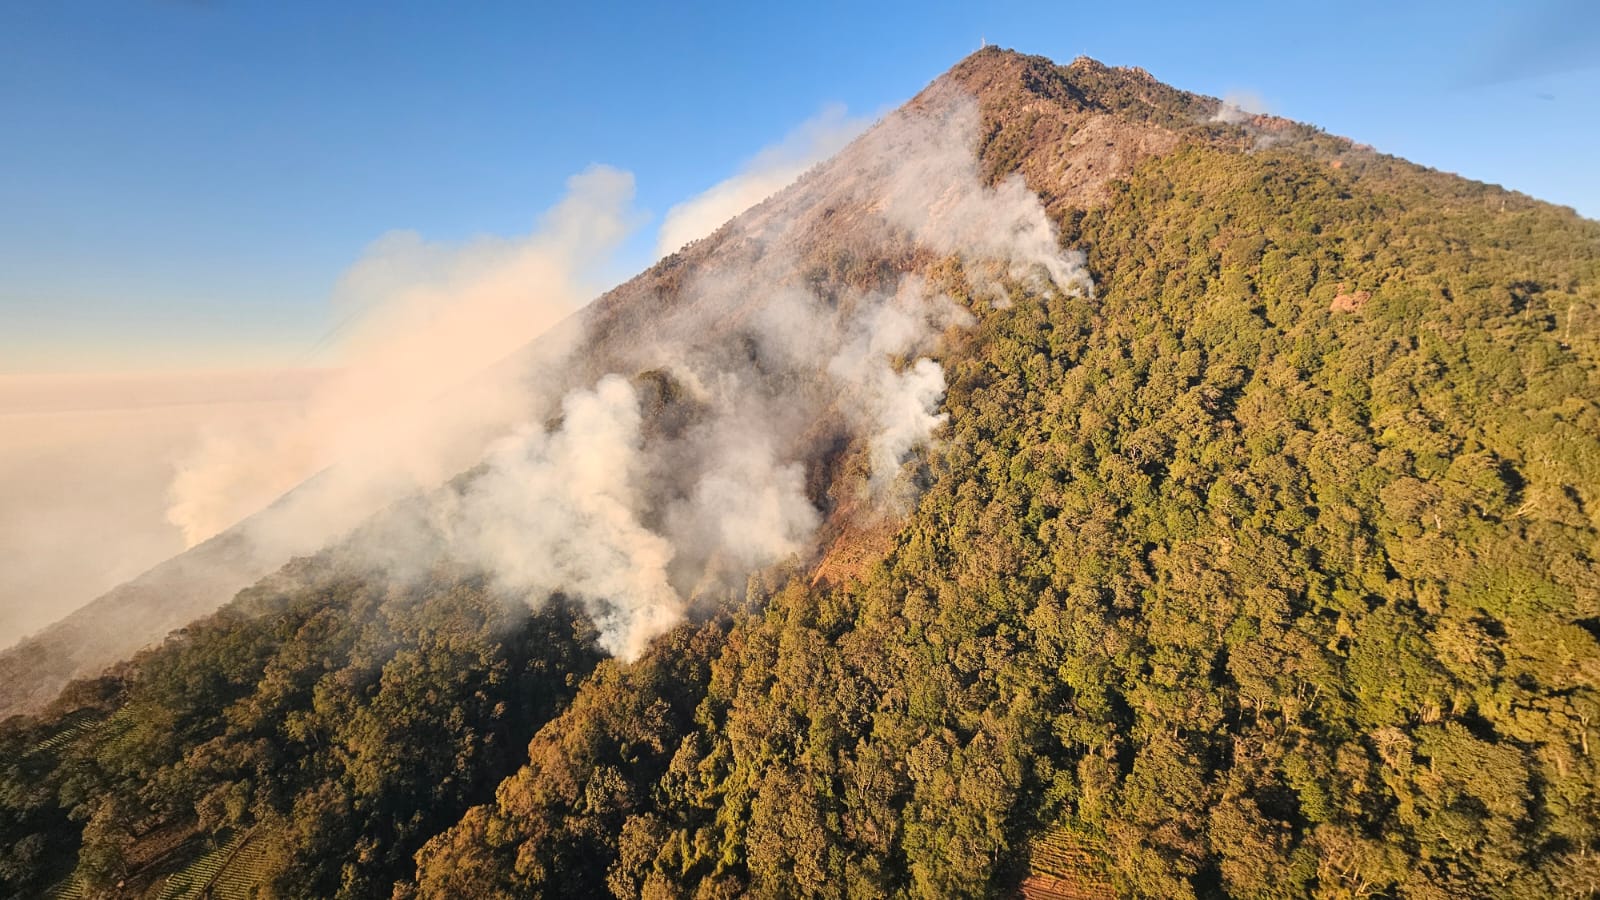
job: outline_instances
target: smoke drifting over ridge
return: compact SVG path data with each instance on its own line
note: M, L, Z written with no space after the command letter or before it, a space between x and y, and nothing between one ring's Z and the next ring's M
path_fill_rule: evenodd
M829 105L818 114L800 125L779 142L762 150L745 164L739 172L702 193L669 209L659 230L656 251L658 257L666 256L693 240L705 237L734 216L787 186L811 166L832 156L862 132L870 123L864 119L849 117L843 105Z
M1241 124L1249 121L1259 115L1269 113L1268 106L1258 94L1250 91L1234 91L1227 94L1221 101L1209 121L1227 124Z
M523 369L486 372L485 368L547 333L601 288L590 278L634 226L632 175L597 165L569 179L567 196L544 216L535 232L518 239L482 238L463 245L430 244L412 232L396 232L379 239L341 281L334 300L347 314L339 339L342 366L299 413L255 423L255 428L210 429L194 452L178 466L167 514L192 546L253 515L247 534L262 556L277 558L318 549L388 502L410 491L430 487L474 464L488 441L525 415L534 379ZM557 365L570 343L548 337L541 345L545 365Z
M618 365L593 384L568 392L554 424L526 424L491 449L486 468L460 492L446 492L432 508L430 528L449 555L487 570L500 589L536 604L559 592L587 606L609 651L629 659L699 604L726 592L739 596L751 571L813 554L824 515L852 495L864 507L890 511L909 498L903 465L943 424L944 371L934 358L946 333L972 323L972 314L912 269L872 287L806 281L807 264L796 252L830 210L848 206L866 213L839 228L858 259L907 260L920 253L961 259L975 296L1001 295L1002 276L1038 289L1088 295L1093 287L1077 256L1063 251L1038 199L1017 177L985 187L977 168L978 113L971 99L950 97L918 112L897 114L874 128L799 191L798 209L770 203L745 215L712 260L721 263L692 275L669 311L619 354ZM832 480L829 497L808 490L809 472L853 453L863 471Z
M291 491L241 526L258 555L314 552L397 498L412 497L345 542L393 579L419 576L448 560L484 571L497 592L535 606L560 593L587 607L608 650L627 659L699 607L742 595L746 578L757 569L815 558L823 531L902 510L915 494L905 464L943 425L944 368L935 360L948 335L973 323L972 313L924 273L937 260L957 260L966 297L1000 306L1015 283L1037 293L1093 294L1080 254L1063 250L1042 205L1017 175L987 186L977 166L979 116L975 101L956 89L936 90L867 131L829 162L746 213L678 263L682 277L656 298L632 294L619 320L600 304L562 322L593 289L582 276L624 236L631 218L631 177L600 167L573 178L569 197L528 238L441 249L408 234L385 238L348 274L342 292L367 314L349 341L353 363L301 416L259 433L215 436L179 474L170 515L196 541ZM482 366L514 352L512 362L483 373Z

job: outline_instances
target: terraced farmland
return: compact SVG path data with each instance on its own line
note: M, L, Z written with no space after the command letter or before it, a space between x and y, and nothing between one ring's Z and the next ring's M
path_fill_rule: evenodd
M255 832L248 839L223 866L212 883L210 897L214 900L251 900L254 889L264 881L264 864L271 842L267 836Z
M81 900L88 896L87 888L83 881L75 876L70 876L52 887L43 895L48 900Z
M198 857L180 871L169 877L158 896L159 900L185 900L202 897L228 862L249 838L249 833L238 833Z
M29 755L55 752L65 747L82 735L104 724L106 719L100 718L92 711L82 711L71 716L67 719L65 726L47 738L31 746L27 751Z
M1054 829L1035 838L1030 845L1029 858L1030 875L1021 884L1021 894L1024 900L1116 900L1117 894L1095 866L1093 849L1065 829Z

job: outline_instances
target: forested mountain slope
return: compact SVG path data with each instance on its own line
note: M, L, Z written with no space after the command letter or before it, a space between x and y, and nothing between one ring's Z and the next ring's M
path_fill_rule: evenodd
M424 578L399 579L343 546L289 566L158 650L68 691L43 715L4 723L0 880L12 894L64 888L174 896L209 845L253 848L203 872L208 884L278 896L983 896L1054 890L1068 896L1589 897L1600 891L1600 570L1600 225L1548 205L1381 156L1296 124L1209 122L1218 104L1083 59L1067 67L990 49L966 60L910 106L959 91L978 97L980 171L993 183L1019 171L1071 248L1083 249L1094 292L1075 295L1013 272L986 280L977 262L898 236L864 247L850 183L871 167L869 140L593 307L594 372L616 371L644 326L669 317L695 272L749 266L763 225L782 220L798 278L840 297L915 273L968 311L938 350L946 426L901 477L918 489L896 513L860 514L864 451L807 431L807 493L825 518L817 548L756 572L739 592L707 592L684 622L626 662L605 656L583 605L556 601L536 613L503 601L472 566L440 559ZM646 419L662 432L693 415L669 375L638 369Z

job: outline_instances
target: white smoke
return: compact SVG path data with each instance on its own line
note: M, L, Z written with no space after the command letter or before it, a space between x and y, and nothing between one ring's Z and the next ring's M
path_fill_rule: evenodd
M688 416L680 433L646 438L641 406L649 400L617 373L567 395L557 427L525 426L492 449L486 470L459 498L446 500L437 522L452 555L490 572L499 587L534 601L559 592L584 603L600 628L603 646L619 656L633 657L654 637L680 620L701 591L741 585L748 572L810 552L822 515L805 492L806 431L834 419L865 446L869 463L868 495L885 501L903 464L946 418L936 410L944 390L943 370L926 356L897 368L897 361L935 348L942 327L970 322L970 316L943 295L930 294L919 276L906 276L897 292L856 297L856 312L845 316L805 291L779 290L759 301L739 335L756 346L756 360L714 347L656 346L644 358L676 386L678 408L657 413ZM702 300L719 298L718 289L708 284Z
M949 327L967 327L973 323L972 315L945 295L934 293L919 275L903 275L894 294L865 297L854 316L840 317L816 302L799 309L764 310L766 330L772 343L784 345L798 367L824 360L838 409L868 446L872 494L882 499L912 452L926 441L947 418L936 410L944 395L943 367L923 354L936 351L939 336ZM802 309L813 321L804 328L796 328L795 320ZM912 359L908 365L896 368L896 360Z
M945 384L938 358L944 338L973 318L943 291L1000 305L1018 291L1091 295L1081 256L1062 249L1039 201L1017 177L986 186L975 158L980 119L975 102L946 84L857 139L828 163L736 220L715 253L687 251L673 267L573 316L603 286L597 276L633 223L631 176L599 166L570 180L568 197L527 236L441 246L401 232L377 241L341 283L336 296L347 323L334 336L334 365L308 396L239 421L215 423L202 446L181 463L166 514L192 544L228 528L228 539L156 571L171 603L138 621L125 615L92 639L107 663L160 636L178 611L196 615L293 555L317 551L360 524L338 552L400 580L425 577L453 561L480 567L498 589L536 605L562 593L586 605L610 650L626 658L698 608L738 596L751 572L786 560L813 561L820 543L903 507L917 489L907 462L937 438Z
M1093 294L1079 254L1064 250L1037 197L1016 176L986 186L976 156L980 115L972 98L952 93L890 117L844 149L827 168L734 223L731 240L712 257L687 255L673 290L656 298L640 292L571 320L558 341L550 330L598 288L589 277L631 227L632 177L600 166L572 179L568 197L528 237L441 247L403 233L380 240L343 280L339 294L354 323L342 337L345 368L300 414L256 430L215 433L175 480L170 517L198 541L294 489L249 522L248 535L262 552L308 553L401 496L419 501L393 508L348 545L395 578L419 577L443 556L485 572L496 590L535 605L561 594L586 606L608 650L627 659L698 606L740 594L751 571L814 557L824 522L848 528L851 516L899 510L914 489L905 466L943 425L944 370L936 359L947 335L973 323L972 313L919 273L920 261L955 257L969 297L1001 299L1018 286L1037 293ZM678 209L668 225L697 230L727 213L724 195L774 191L822 148L832 148L856 127L834 112L727 183L737 188ZM544 332L538 373L521 350L513 363L483 370ZM589 357L564 358L587 339Z
M238 427L209 429L196 451L180 464L170 492L168 519L181 528L191 546L250 516L294 489L294 493L253 519L248 534L263 555L275 558L317 549L399 495L432 486L475 463L491 438L525 416L533 399L526 371L515 366L486 373L486 367L523 347L580 307L600 286L592 277L634 225L632 175L597 165L569 180L567 197L544 216L535 232L517 239L484 238L461 245L432 244L407 231L380 238L342 280L335 298L348 322L336 336L339 369L312 397L303 411Z
M552 433L530 425L493 446L486 471L456 503L445 508L441 523L451 549L465 561L487 568L503 588L532 594L536 601L560 591L587 603L612 653L635 656L646 639L673 625L682 614L682 601L668 583L667 569L674 552L671 542L641 524L648 468L642 453L641 418L637 395L625 379L614 375L603 378L594 388L575 391L563 401L564 424Z
M970 313L911 270L882 287L808 284L795 246L818 231L818 217L846 202L871 214L828 232L858 255L888 258L919 251L960 258L976 290L1001 292L1004 278L1039 291L1088 295L1093 289L1077 255L1063 251L1037 198L1015 177L990 188L982 183L975 155L978 119L975 104L962 97L929 112L895 115L856 143L783 211L740 220L727 253L690 279L625 350L622 369L568 395L554 426L529 425L495 447L484 473L443 505L437 524L452 554L490 572L499 587L536 603L557 592L585 603L600 628L605 648L630 658L707 596L739 588L750 571L812 554L830 500L807 493L807 470L844 445L862 456L866 473L856 495L883 508L900 502L903 466L943 425L944 371L935 359L943 334L972 324Z
M982 183L975 152L919 152L919 147L972 147L980 123L977 104L962 97L902 126L873 136L871 152L898 163L889 176L883 211L891 222L909 231L917 242L937 252L958 255L966 262L1006 262L1009 276L1044 294L1053 286L1069 293L1092 295L1094 285L1083 267L1084 258L1079 251L1064 251L1059 245L1057 230L1020 174L1012 173L991 188L975 190ZM998 285L992 282L975 286L988 294L997 294Z
M1251 91L1234 91L1228 93L1219 104L1209 121L1227 124L1241 124L1249 121L1260 115L1265 114L1270 110L1261 96Z
M711 555L740 571L747 571L804 551L806 541L818 523L818 514L805 495L803 467L795 462L783 462L769 437L729 427L725 419L718 421L707 445L713 452L687 500L670 508L665 526L681 545L712 549Z
M1206 121L1240 126L1249 135L1253 136L1252 152L1260 152L1290 140L1290 136L1269 122L1262 122L1261 117L1269 115L1269 107L1262 97L1252 91L1236 91L1228 93L1219 104L1214 114Z
M864 130L869 123L864 119L849 117L843 105L830 105L795 129L780 142L764 149L744 165L739 172L695 197L675 205L668 210L658 234L657 257L664 257L694 240L705 237L739 213L760 202L788 185L809 168L836 153Z

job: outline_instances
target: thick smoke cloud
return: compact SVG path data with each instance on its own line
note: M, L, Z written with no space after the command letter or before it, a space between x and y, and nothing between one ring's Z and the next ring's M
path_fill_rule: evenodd
M483 474L439 504L432 522L450 555L487 570L499 588L536 604L558 592L587 605L610 652L630 658L706 599L740 590L752 570L813 555L824 518L841 508L891 510L906 500L905 464L943 424L944 372L935 358L945 334L971 324L973 315L914 271L904 271L888 287L809 284L796 248L819 233L817 216L845 204L868 212L864 217L823 229L859 258L904 259L919 252L960 259L975 291L1003 296L1004 278L1041 290L1087 295L1093 290L1078 256L1063 251L1038 199L1016 178L985 186L975 159L978 113L971 100L957 98L914 114L896 114L857 141L813 180L799 185L793 204L740 219L707 268L699 271L623 353L614 372L568 394L550 423L530 423L494 447ZM853 497L820 497L807 491L807 474L831 457ZM858 459L860 484L850 485L848 459Z
M257 429L213 434L175 480L169 517L197 542L251 514L245 533L260 554L280 556L316 550L386 505L389 511L345 543L392 578L418 577L443 560L484 571L496 591L535 606L561 594L586 606L608 650L627 659L696 609L740 596L753 570L816 558L820 537L903 509L915 492L907 464L943 425L944 372L936 358L949 335L973 323L973 314L921 273L933 259L958 260L967 297L1000 305L1017 285L1039 293L1093 294L1079 254L1063 250L1043 207L1018 176L986 185L976 159L979 113L971 98L949 91L887 118L779 196L739 217L716 245L684 256L675 290L657 299L633 294L623 321L584 335L584 316L568 317L597 287L584 276L609 256L633 223L631 177L600 167L571 179L569 196L529 237L441 248L408 233L385 237L346 277L339 293L353 323L340 335L346 366L298 415ZM836 115L763 157L740 177L771 194L847 130ZM830 259L844 268L819 276L817 266ZM538 354L518 349L542 333ZM515 364L482 367L515 351Z
M655 636L678 622L700 596L741 586L747 573L810 552L823 516L806 492L805 464L820 451L813 431L841 432L864 445L868 462L867 498L887 504L903 464L945 419L936 409L945 389L941 366L925 356L899 367L895 361L935 349L942 327L971 321L966 312L910 275L894 294L863 294L849 315L804 290L780 289L756 303L733 343L754 351L732 355L719 346L657 345L637 363L662 377L639 386L617 373L567 395L553 429L528 425L494 447L485 474L442 504L436 522L451 555L491 572L500 588L537 602L556 592L586 603L610 652L633 657ZM678 428L647 437L644 408L660 419L679 420ZM735 297L708 283L697 302L729 301ZM676 396L662 403L662 383Z
M153 583L194 615L288 559L342 540L340 554L399 580L428 577L438 564L476 566L500 593L536 606L559 593L586 605L611 652L629 658L684 617L742 596L749 574L777 564L813 562L821 547L904 509L917 490L910 459L937 437L946 379L937 358L945 340L974 320L964 301L1002 305L1018 286L1040 293L1092 294L1078 255L1063 250L1037 198L1016 177L985 185L975 157L980 115L971 99L935 89L908 112L897 112L707 242L685 253L663 277L574 315L603 286L594 279L633 224L631 175L599 166L571 179L569 196L528 236L439 246L402 232L376 242L338 288L346 323L334 336L337 366L292 405L212 426L202 446L179 465L166 515L192 545L226 529L226 539L175 559ZM152 620L150 633L95 637L106 652L125 656L171 623Z
M503 588L540 595L563 591L589 604L612 652L633 656L642 648L641 640L672 625L682 613L682 599L671 589L666 571L674 556L673 544L641 523L650 469L644 454L639 401L626 379L611 374L591 389L576 390L563 401L563 426L551 432L529 425L491 448L487 470L456 503L445 507L442 522L451 546L464 561L489 569Z
M340 369L293 415L254 421L250 428L220 427L207 430L197 450L179 465L167 514L193 546L289 495L251 520L247 535L265 558L281 558L321 547L397 496L435 485L476 462L487 442L525 416L531 402L526 371L506 369L485 373L485 366L520 349L567 317L601 287L590 278L634 226L632 175L598 165L569 180L567 197L547 214L533 233L518 239L484 238L461 245L432 244L409 232L393 233L377 241L343 279L335 295L346 322L334 336ZM559 343L547 339L542 347L549 352Z

